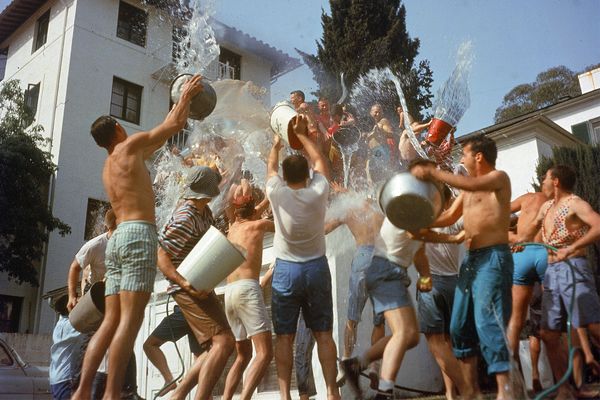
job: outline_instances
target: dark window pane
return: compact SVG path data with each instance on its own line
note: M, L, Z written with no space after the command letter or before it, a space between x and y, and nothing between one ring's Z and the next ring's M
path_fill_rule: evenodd
M590 138L587 121L582 123L574 125L571 128L573 135L583 142L585 143L589 143L590 142Z
M139 125L141 103L142 87L138 85L123 80L118 78L114 78L112 91L110 111L110 115Z
M50 10L49 10L41 16L37 21L35 31L34 43L33 52L34 52L45 44L47 40L48 29L49 25L50 14Z
M143 10L137 8L125 2L120 2L117 29L117 35L118 37L131 42L142 47L145 46L147 26L147 13Z
M29 84L28 88L25 93L24 96L25 103L31 113L35 115L37 111L38 101L39 97L40 83L35 84Z
M234 52L223 47L220 48L219 62L228 66L233 69L233 79L240 79L241 73L241 56ZM230 78L227 75L223 78Z

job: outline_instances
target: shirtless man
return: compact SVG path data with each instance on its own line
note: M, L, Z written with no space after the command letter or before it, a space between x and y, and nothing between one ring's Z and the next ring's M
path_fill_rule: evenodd
M170 138L185 126L192 98L202 90L201 76L197 75L184 84L180 101L173 108L162 123L148 132L140 132L128 137L123 127L112 117L102 116L92 124L91 133L98 145L109 152L103 171L103 182L118 225L107 246L106 261L106 312L101 326L90 342L84 360L81 383L73 399L89 399L94 375L106 350L110 347L107 387L105 393L105 399L115 399L119 397L128 360L132 354L134 342L144 317L144 310L153 289L157 260L157 235L155 223L154 195L150 178L144 162Z
M600 339L600 301L596 290L593 272L586 262L586 247L600 239L600 217L586 201L573 194L576 178L575 172L568 166L558 165L548 169L541 188L551 199L542 206L535 221L535 227L541 227L542 243L558 248L558 252L549 252L548 265L543 283L542 306L541 337L547 347L552 350L548 354L553 373L556 380L560 379L565 373L567 365L567 356L565 348L561 344L561 331L567 318L565 310L570 309L573 286L572 275L567 260L572 266L575 277L575 302L573 306L572 325L576 328L587 328L589 333L596 339ZM557 398L572 398L572 389L568 381L560 387Z
M463 143L462 162L470 176L455 175L449 172L437 169L430 163L414 165L411 171L417 178L441 181L462 190L450 209L443 213L433 225L438 226L447 226L455 223L462 213L464 220L464 227L468 252L462 263L455 293L450 331L455 356L459 359L468 388L461 395L467 398L479 396L477 384L477 342L488 365L488 374L495 374L498 388L498 399L508 399L513 397L509 383L510 357L504 338L504 333L511 311L511 292L513 268L513 261L508 244L511 189L509 177L506 173L495 169L497 150L495 143L484 135L466 139Z
M228 277L224 295L226 315L236 340L237 356L227 376L223 398L228 400L232 399L244 371L252 358L252 346L256 351L256 355L246 375L240 399L249 400L263 377L273 356L270 324L259 280L262 261L264 232L274 232L274 223L266 219L259 219L263 210L256 210L256 205L262 201L260 191L250 189L247 180L243 179L238 191L233 199L235 219L229 228L228 239L246 252L246 260L233 272Z
M513 357L519 361L519 337L527 316L527 309L530 303L535 283L542 283L547 266L547 250L541 246L530 246L518 248L513 247L513 255L514 267L512 293L512 314L508 325L507 336ZM516 233L509 233L510 244L514 244L526 242L539 242L538 230L533 224L539 212L540 208L549 198L541 192L523 194L511 203L511 213L520 211Z
M345 224L353 235L357 248L351 264L351 272L349 286L349 294L347 320L344 333L344 347L342 361L351 358L357 339L357 328L368 297L365 278L365 274L372 261L375 239L381 227L384 217L369 200L364 199L358 204L349 210L341 217L332 219L326 222L325 229L326 234ZM373 317L373 329L371 337L371 344L375 343L385 335L384 316L380 314ZM343 369L340 369L337 380L339 385L343 380ZM370 371L375 373L373 381L377 378L377 371ZM332 184L334 188L340 191L339 186Z
M390 171L390 167L394 166L396 147L393 135L393 128L388 119L383 116L382 106L376 103L371 107L370 114L375 122L373 129L367 136L368 153L367 168L367 175L372 183L377 183L387 178Z

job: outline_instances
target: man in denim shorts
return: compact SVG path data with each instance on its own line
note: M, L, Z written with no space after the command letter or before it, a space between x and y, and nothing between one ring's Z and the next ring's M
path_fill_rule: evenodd
M283 179L278 175L279 155L282 145L280 137L276 135L268 160L266 192L272 206L275 224L274 249L277 258L272 283L272 318L277 339L275 349L278 379L281 399L291 400L290 389L294 337L296 332L299 313L302 311L306 324L312 331L316 341L329 399L339 399L339 390L336 384L336 347L332 337L333 315L331 277L325 253L324 221L329 190L327 161L307 135L307 119L299 114L293 122L293 128L314 166L314 172L311 179L308 160L300 155L288 156L282 163Z
M511 189L510 180L506 172L494 169L498 151L495 142L483 135L466 138L462 143L462 163L470 176L457 175L438 169L430 163L419 163L411 167L411 173L420 179L440 181L462 190L450 208L435 222L433 226L448 226L454 224L463 215L464 219L465 239L468 244L468 252L462 263L455 293L450 330L455 357L459 358L465 381L466 388L461 395L468 399L480 396L477 381L477 355L480 350L488 365L488 374L495 374L498 388L498 399L514 398L521 395L512 393L509 379L510 357L504 334L510 316L513 261L508 242Z
M157 258L157 234L155 224L155 203L151 179L144 162L169 139L185 126L192 98L202 90L201 76L197 75L184 84L180 99L160 125L147 132L139 132L129 137L124 128L111 116L101 116L92 124L91 133L97 145L107 150L108 154L102 174L104 186L116 217L117 228L107 244L106 257L106 312L101 326L90 342L84 361L80 386L72 399L90 399L93 379L104 354L110 345L107 386L105 393L106 398L119 398L124 379L127 362L131 356L135 340L144 317L144 310L153 289Z

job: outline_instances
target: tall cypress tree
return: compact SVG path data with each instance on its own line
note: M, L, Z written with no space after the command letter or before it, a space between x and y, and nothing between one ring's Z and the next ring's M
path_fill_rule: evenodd
M431 106L431 95L432 72L426 59L415 65L420 43L418 38L411 38L407 32L405 20L406 10L399 0L330 0L331 16L322 11L323 37L317 44L317 55L311 55L298 50L304 61L312 71L319 88L315 95L326 97L335 102L341 95L342 91L339 79L340 73L344 73L346 85L349 89L361 75L373 68L382 68L389 67L396 74L403 77L403 88L411 114L418 118L422 117L421 111Z

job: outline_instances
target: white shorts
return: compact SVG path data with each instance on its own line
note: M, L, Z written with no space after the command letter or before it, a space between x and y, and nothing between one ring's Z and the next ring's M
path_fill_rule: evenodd
M237 341L243 341L259 333L270 331L270 322L263 297L262 290L258 281L253 279L243 279L228 284L225 289L224 299L225 301L225 312L232 331Z

